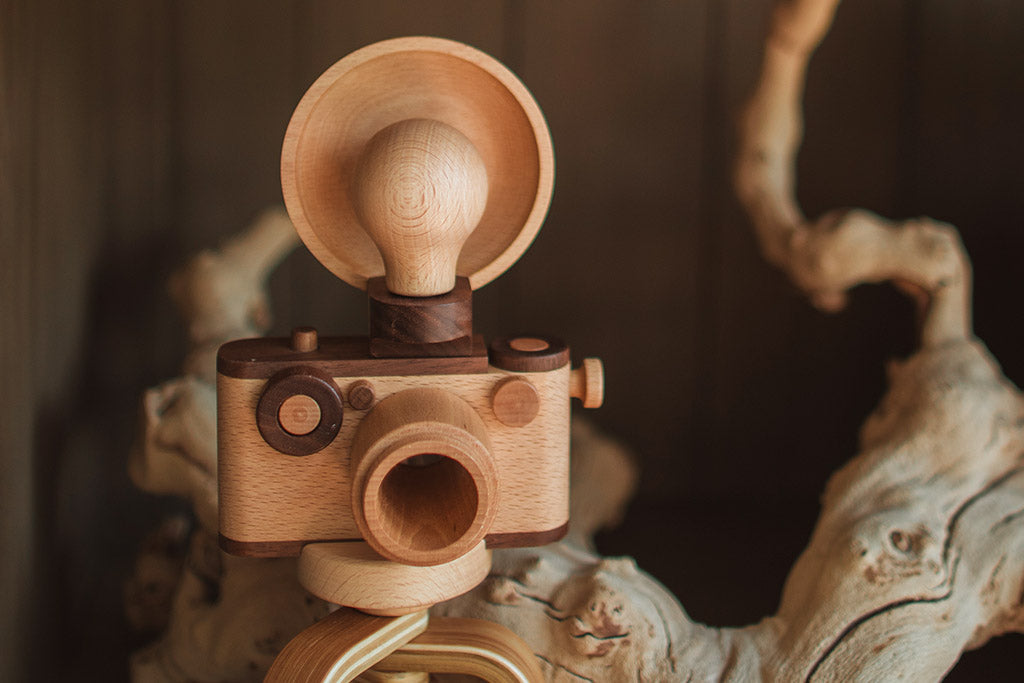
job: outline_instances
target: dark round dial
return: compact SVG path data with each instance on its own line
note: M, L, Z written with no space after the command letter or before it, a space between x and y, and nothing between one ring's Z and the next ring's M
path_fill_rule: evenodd
M257 426L262 436L267 443L280 452L288 455L303 456L318 452L334 440L340 429L343 417L343 405L340 389L331 377L313 368L300 366L281 371L269 379L257 405Z

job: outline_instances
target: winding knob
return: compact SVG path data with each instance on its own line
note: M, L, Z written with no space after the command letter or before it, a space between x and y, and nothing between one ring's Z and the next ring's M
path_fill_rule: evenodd
M456 129L438 121L426 119L408 119L383 128L367 144L356 167L353 189L353 205L359 220L378 248L384 260L386 286L393 294L422 297L444 294L454 289L458 257L464 243L480 221L487 203L488 181L485 164L472 142Z
M599 408L603 404L604 396L604 373L602 360L596 358L585 358L581 366L570 371L570 396L581 400L584 408Z

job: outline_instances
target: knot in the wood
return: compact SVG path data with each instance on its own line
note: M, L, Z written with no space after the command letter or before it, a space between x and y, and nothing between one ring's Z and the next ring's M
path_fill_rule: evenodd
M409 296L433 296L449 292L455 285L457 259L463 244L479 222L487 203L488 183L486 167L475 146L458 130L438 121L423 119L409 119L391 125L378 132L367 144L357 165L353 188L354 207L361 224L376 244L384 260L387 286L392 293Z
M944 566L941 543L937 543L932 533L925 526L920 525L913 527L890 527L879 535L875 543L870 544L865 541L855 541L853 545L854 552L862 559L862 576L871 584L881 585L901 581L923 581L930 584L934 580L928 578L942 573Z
M889 537L890 542L894 547L898 551L908 555L917 552L915 548L914 538L909 534L897 529L890 532Z
M605 560L594 566L571 586L565 585L555 594L553 603L562 615L562 623L574 650L587 658L608 656L618 647L630 647L633 628L638 625L642 618L623 590L623 567L629 572L630 558L623 558L628 561L625 565L612 561Z

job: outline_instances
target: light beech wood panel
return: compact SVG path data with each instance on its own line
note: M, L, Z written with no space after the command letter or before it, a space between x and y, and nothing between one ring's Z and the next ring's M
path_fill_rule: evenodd
M322 451L300 458L279 453L263 441L256 426L256 406L265 381L218 377L218 388L222 403L219 417L221 533L231 540L241 542L274 542L328 540L360 537L351 506L351 444L366 413L348 409L336 439ZM467 402L486 424L499 485L494 521L486 533L503 534L550 531L564 524L568 515L568 463L569 367L548 372L516 374L532 382L541 398L538 416L525 427L510 427L501 423L491 410L494 387L509 374L495 370L479 375L445 375L442 385L436 376L369 377L379 400L406 389L444 387ZM351 385L364 378L334 378L345 395Z

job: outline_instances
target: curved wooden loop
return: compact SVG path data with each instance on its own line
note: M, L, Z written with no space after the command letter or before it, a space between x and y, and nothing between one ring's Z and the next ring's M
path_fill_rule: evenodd
M345 608L341 608L303 631L289 642L274 661L265 679L265 683L348 683L399 647L425 631L428 624L428 614L425 610L397 617L380 617Z
M395 680L391 672L447 673L472 675L494 683L540 683L544 678L538 662L527 644L508 628L495 623L477 619L455 618L437 618L429 620L426 610L398 617L373 616L352 609L342 608L308 628L293 639L276 658L265 679L265 683L347 683L354 680Z
M472 675L493 683L538 683L544 680L543 673L536 657L528 645L516 634L500 624L478 619L434 617L424 633L398 648L381 660L374 668L380 671L409 671Z

